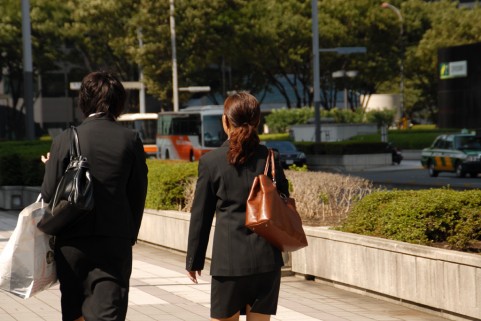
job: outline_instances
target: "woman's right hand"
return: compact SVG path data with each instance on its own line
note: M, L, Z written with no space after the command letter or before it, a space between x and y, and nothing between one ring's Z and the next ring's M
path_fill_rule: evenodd
M197 272L198 276L201 276L201 272L200 270L198 271L187 271L189 279L194 283L197 284L198 282L196 274Z
M41 160L44 164L45 163L49 160L50 156L50 152L49 152L45 155L41 155Z

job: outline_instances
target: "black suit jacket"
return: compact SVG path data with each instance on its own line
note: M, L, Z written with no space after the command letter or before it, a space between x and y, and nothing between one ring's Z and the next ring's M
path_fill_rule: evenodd
M105 116L86 118L77 129L79 137L81 154L87 157L93 179L94 189L94 210L78 224L62 233L59 237L64 238L100 236L128 238L134 243L137 238L143 213L147 188L147 167L142 143L137 133L120 125L110 118ZM44 201L50 202L54 195L56 187L69 161L70 130L66 130L53 140L50 152L50 159L46 162L45 174L41 190Z
M199 173L191 215L186 266L187 271L203 270L208 240L215 212L216 220L211 267L211 275L218 276L241 276L267 272L275 270L283 265L281 252L265 240L245 227L245 221L246 203L254 178L264 171L268 151L265 146L259 145L245 164L237 167L229 164L227 160L228 142L225 142L221 147L206 154L199 161ZM288 183L278 160L276 166L276 180L278 189L288 196Z

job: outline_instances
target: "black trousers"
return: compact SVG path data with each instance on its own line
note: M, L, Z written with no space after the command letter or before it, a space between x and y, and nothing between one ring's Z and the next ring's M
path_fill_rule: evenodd
M55 254L57 273L60 284L62 316L62 321L71 321L83 316L86 321L123 321L126 317L128 302L129 281L132 269L132 247L129 239L97 237L93 238L79 238L68 240L64 240L57 238Z

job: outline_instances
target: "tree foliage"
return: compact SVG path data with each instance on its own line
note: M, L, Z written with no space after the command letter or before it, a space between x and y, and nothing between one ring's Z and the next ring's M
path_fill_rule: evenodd
M213 103L219 104L230 90L249 90L262 100L267 91L279 91L287 108L312 105L312 59L311 0L175 0L176 47L179 86L211 86L209 97ZM318 0L320 48L325 49L343 47L366 47L367 53L344 55L331 52L321 52L320 59L322 106L328 110L336 107L336 93L346 88L366 97L376 92L399 92L400 62L404 64L405 88L405 108L409 115L425 113L433 118L436 112L437 82L437 50L443 47L480 41L481 36L480 6L463 10L453 1L394 0L390 2L402 11L404 33L400 35L400 21L392 10L382 9L378 0ZM32 42L35 73L44 73L67 69L69 81L79 81L86 72L99 69L110 69L120 74L123 80L138 80L140 67L143 71L148 92L162 99L165 110L172 107L172 56L169 2L152 0L68 0L59 2L55 0L31 0ZM16 104L22 93L21 1L3 0L0 21L0 66L8 80L9 90ZM355 70L359 73L353 78L333 79L332 73L339 70ZM180 94L181 103L187 101L189 94ZM350 95L350 107L354 110L358 108Z

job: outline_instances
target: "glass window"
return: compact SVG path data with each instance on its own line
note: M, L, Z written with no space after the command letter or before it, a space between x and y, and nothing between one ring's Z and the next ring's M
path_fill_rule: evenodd
M156 120L152 119L144 119L142 120L136 120L135 123L135 130L138 131L141 139L144 144L154 144L156 139Z
M462 149L481 149L481 137L473 136L459 136L457 140L457 148Z
M277 150L280 152L296 152L296 147L291 142L287 141L268 141L264 144L269 148L272 148Z
M158 129L158 133L162 135L169 135L171 132L171 128L172 116L170 115L164 115L160 116L159 114Z
M435 148L444 148L444 137L439 137L435 142L433 146Z
M203 119L204 145L206 147L217 147L221 146L223 142L227 139L227 135L225 133L223 129L222 122L222 115L206 115Z
M171 135L200 135L200 115L196 114L191 115L187 115L179 117L173 116L171 126Z

